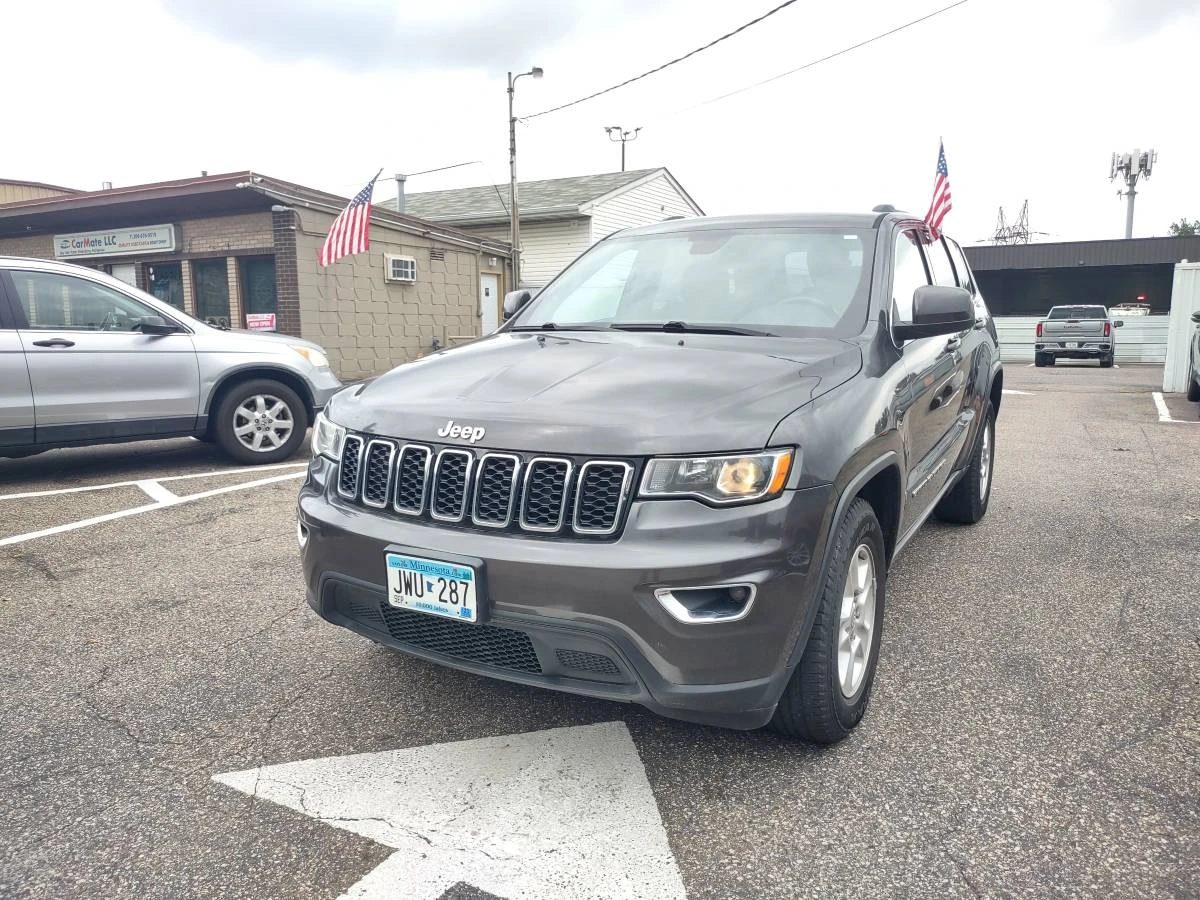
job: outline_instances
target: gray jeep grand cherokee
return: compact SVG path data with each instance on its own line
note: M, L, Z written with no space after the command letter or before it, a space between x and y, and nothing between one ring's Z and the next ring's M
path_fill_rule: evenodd
M958 244L931 236L920 220L881 206L873 214L716 218L670 221L617 233L583 254L533 301L522 291L506 297L507 323L483 340L419 360L335 396L314 429L314 456L299 498L298 529L310 604L324 619L426 660L507 680L643 705L670 717L743 729L770 724L785 733L828 744L844 738L864 714L878 657L890 563L930 513L949 521L974 523L987 511L1002 376L995 331Z

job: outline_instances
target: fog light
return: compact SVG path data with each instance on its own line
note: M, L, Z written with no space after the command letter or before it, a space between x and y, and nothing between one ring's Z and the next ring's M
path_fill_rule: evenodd
M661 588L654 590L655 597L668 613L678 621L690 624L707 624L739 621L749 614L756 595L756 586L752 583L734 584L691 587Z
M299 547L302 551L304 549L308 541L309 535L307 526L302 521L298 520L296 528L297 539Z

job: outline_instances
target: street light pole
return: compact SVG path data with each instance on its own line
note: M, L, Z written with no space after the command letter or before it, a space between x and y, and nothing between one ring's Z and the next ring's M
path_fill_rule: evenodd
M518 192L516 161L516 118L514 112L515 83L521 77L528 75L540 79L543 75L543 69L534 66L530 71L521 73L514 76L512 72L508 72L508 84L507 88L509 121L510 185L510 241L512 248L513 290L520 289L520 246Z

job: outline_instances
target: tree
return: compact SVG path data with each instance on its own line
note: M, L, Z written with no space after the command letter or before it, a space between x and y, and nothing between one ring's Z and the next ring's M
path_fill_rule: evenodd
M1168 231L1171 236L1195 237L1200 235L1200 220L1194 220L1189 222L1186 218L1181 218L1179 221L1170 225Z

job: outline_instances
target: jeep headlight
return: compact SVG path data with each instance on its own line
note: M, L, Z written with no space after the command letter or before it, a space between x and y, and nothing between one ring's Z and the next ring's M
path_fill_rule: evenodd
M322 411L317 414L312 428L311 443L312 452L314 457L322 455L336 461L340 459L343 444L346 433L346 429L331 422Z
M777 496L784 489L796 451L790 448L756 453L688 458L662 458L649 461L641 486L640 497L649 498L692 496L717 504L743 503Z

